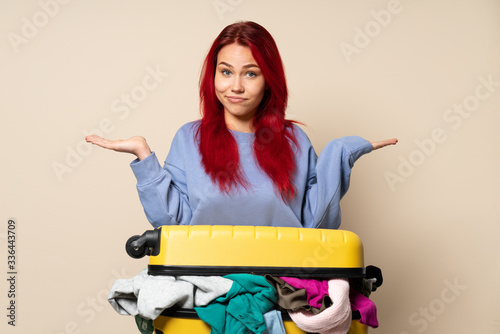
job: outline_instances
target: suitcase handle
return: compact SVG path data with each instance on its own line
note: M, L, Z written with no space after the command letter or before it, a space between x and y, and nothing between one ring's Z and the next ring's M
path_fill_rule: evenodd
M125 246L127 254L133 258L138 259L143 257L146 255L151 256L157 256L160 251L161 229L154 229L156 230L145 231L141 236L137 235L130 237L127 241Z

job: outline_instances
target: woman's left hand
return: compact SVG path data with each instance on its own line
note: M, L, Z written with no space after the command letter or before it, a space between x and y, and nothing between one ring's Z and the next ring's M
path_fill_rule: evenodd
M372 144L373 151L374 150L388 146L397 144L398 140L395 138L391 138L393 139L388 139L380 141L373 142L369 142Z

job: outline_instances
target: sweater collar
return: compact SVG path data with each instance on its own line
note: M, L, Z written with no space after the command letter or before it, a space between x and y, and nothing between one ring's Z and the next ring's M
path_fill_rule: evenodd
M229 129L229 130L237 142L253 142L255 135L254 133L249 133L241 132Z

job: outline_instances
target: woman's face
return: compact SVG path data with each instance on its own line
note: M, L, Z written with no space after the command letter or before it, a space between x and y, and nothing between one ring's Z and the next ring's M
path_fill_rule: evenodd
M223 47L219 52L217 58L215 79L214 83L217 97L224 107L224 113L226 124L230 129L243 132L253 132L251 126L252 120L263 97L266 83L260 69L249 48L236 44L231 44Z

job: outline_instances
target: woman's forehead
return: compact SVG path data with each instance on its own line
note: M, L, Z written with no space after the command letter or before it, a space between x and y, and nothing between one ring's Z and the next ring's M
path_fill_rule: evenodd
M229 45L224 46L219 52L217 56L217 65L224 62L224 65L231 67L250 67L257 66L257 62L255 60L249 47L248 47L233 43Z

